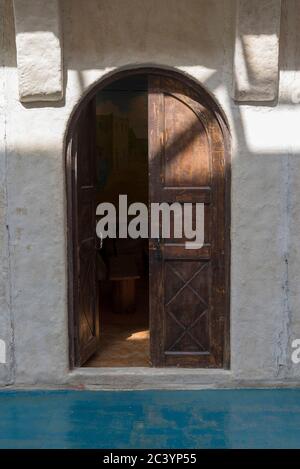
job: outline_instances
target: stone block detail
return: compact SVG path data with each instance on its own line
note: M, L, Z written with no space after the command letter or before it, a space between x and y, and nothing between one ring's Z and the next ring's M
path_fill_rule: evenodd
M14 10L16 37L17 59L20 100L24 102L45 101L56 101L62 99L63 93L62 39L60 20L60 9L59 0L14 0Z
M234 58L233 73L233 98L238 101L272 101L277 98L278 86L278 68L281 0L238 0L237 5Z

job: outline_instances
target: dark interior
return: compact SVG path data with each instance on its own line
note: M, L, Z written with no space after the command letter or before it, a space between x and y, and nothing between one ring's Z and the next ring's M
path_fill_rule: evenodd
M104 239L102 249L97 252L97 273L100 290L99 306L100 316L100 345L97 351L85 365L91 367L138 366L149 366L149 322L148 293L148 239L121 239L117 237L116 239ZM120 80L101 90L96 98L97 142L97 204L101 202L111 202L118 208L119 194L126 194L128 198L128 206L133 202L148 203L148 107L147 76L139 75Z

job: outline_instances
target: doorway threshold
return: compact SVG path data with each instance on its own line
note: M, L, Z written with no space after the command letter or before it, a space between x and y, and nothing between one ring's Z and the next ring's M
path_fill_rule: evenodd
M176 368L125 367L117 367L111 368L107 367L97 368L81 367L73 369L69 374L67 381L70 385L78 386L82 385L87 387L96 385L98 389L117 390L174 389L179 390L198 389L230 386L232 382L232 374L231 370L219 369L198 369Z

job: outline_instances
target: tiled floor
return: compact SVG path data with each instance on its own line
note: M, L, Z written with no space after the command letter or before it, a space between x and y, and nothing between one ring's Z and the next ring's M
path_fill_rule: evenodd
M110 325L101 338L101 345L98 352L84 365L88 367L117 367L121 366L126 367L130 367L149 366L149 330L147 330L143 327L134 329L131 327L116 325Z
M149 366L149 322L147 303L148 304L147 280L137 282L137 299L135 311L129 314L113 311L111 298L106 298L100 308L101 325L100 330L100 346L98 352L84 365L90 367L113 367L124 366L126 367Z
M258 390L245 390L162 391L115 392L80 391L0 391L0 448L7 448L300 448L300 389L288 389Z

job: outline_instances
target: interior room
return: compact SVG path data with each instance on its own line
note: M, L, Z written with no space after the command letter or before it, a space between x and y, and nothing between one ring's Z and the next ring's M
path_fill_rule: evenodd
M90 367L149 366L149 321L148 298L148 239L118 238L118 223L116 239L103 239L102 247L97 252L97 276L99 284L100 342L97 352L84 365ZM134 202L148 203L148 107L147 76L137 75L114 82L99 92L96 97L97 152L96 157L97 187L97 205L102 202L110 202L118 209L119 194L127 195L129 205Z

